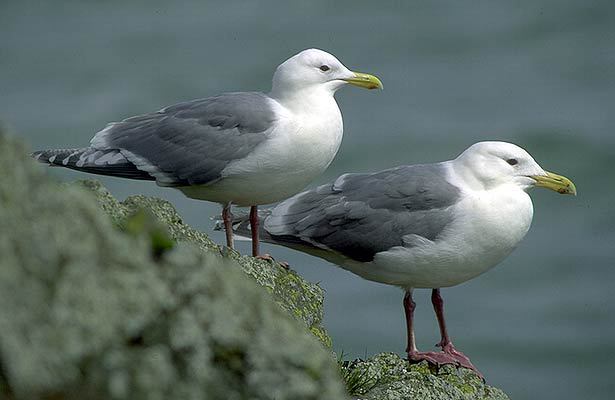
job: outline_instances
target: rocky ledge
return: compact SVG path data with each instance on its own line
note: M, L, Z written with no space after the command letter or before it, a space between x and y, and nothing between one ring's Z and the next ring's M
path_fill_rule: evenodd
M485 385L469 371L448 366L435 371L426 364L410 365L394 354L380 354L367 361L337 362L331 351L331 341L322 325L323 289L279 265L221 249L204 234L187 226L168 201L135 195L120 203L96 180L64 185L56 183L45 174L45 169L28 158L25 147L0 132L0 256L0 399L346 399L350 397L365 399L506 399L504 392Z

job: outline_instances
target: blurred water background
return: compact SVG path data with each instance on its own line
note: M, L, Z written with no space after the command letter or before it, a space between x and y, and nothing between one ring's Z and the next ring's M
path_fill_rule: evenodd
M611 1L540 0L531 2L455 1L420 2L328 1L292 2L124 1L1 1L0 6L0 119L34 148L86 146L91 136L109 122L185 100L238 90L269 90L273 69L286 58L308 46L329 50L351 69L377 74L384 81L385 91L372 93L347 86L336 95L344 116L345 136L338 158L314 186L346 172L377 170L404 163L432 162L452 158L476 141L497 139L515 142L528 150L544 168L569 176L576 182L580 195L573 199L542 190L534 190L535 216L532 229L517 250L497 268L471 282L443 291L453 340L485 374L489 383L503 388L513 399L608 399L615 390L615 196L613 168L615 161L615 3ZM406 342L400 290L362 280L321 260L288 250L265 245L263 249L286 261L302 275L326 288L326 323L337 350L353 358L385 351L402 353ZM179 193L144 182L99 177L119 199L132 194L156 195L172 201L187 222L223 242L223 235L214 231L209 217L219 212L218 205L187 199ZM439 340L428 291L417 291L419 348L429 349ZM89 176L55 168L48 172L64 182ZM242 243L239 250L249 253L249 243Z

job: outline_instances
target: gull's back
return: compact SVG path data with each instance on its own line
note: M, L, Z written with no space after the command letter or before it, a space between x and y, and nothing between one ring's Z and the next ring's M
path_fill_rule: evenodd
M344 174L334 182L299 194L283 202L272 210L264 220L264 240L312 253L335 262L342 260L369 262L379 253L397 246L411 246L413 238L423 238L435 241L452 219L450 208L459 199L459 189L447 181L444 164L426 164L399 167L371 174Z
M265 141L275 120L275 115L269 98L262 93L247 92L243 93L228 93L217 96L180 103L155 112L132 117L119 122L112 123L93 137L89 148L46 150L36 152L32 155L41 162L91 173L136 179L155 180L159 185L175 187L210 184L220 179L222 171L233 161L247 156L261 143Z

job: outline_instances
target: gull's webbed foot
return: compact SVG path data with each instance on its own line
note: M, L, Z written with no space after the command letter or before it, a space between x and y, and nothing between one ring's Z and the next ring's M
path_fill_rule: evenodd
M409 351L408 356L409 362L416 363L424 360L438 367L442 365L449 364L458 365L456 358L449 354L442 352L429 352Z
M274 258L269 254L265 253L265 254L255 256L255 258L271 262L276 262ZM283 268L288 269L289 269L289 263L285 261L279 261L278 264L280 264Z
M443 352L430 352L408 351L408 360L413 363L419 362L424 360L438 367L442 365L449 364L466 368L471 370L484 381L484 377L480 371L475 367L468 357L461 352L455 349L452 343L450 342L444 344L439 343L435 346L442 347Z
M447 354L455 359L460 366L470 369L476 373L480 378L484 380L482 373L477 369L466 355L459 351L453 346L452 342L448 341L450 342L444 343L440 342L435 346L442 347L443 353Z

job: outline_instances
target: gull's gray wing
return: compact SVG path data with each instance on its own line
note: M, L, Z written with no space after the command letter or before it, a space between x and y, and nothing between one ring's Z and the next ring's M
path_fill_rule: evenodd
M371 174L347 174L340 177L333 183L303 192L283 202L273 209L264 221L265 240L306 251L314 250L322 255L322 250L335 252L354 260L365 262L373 260L375 254L397 246L410 246L423 238L434 241L453 218L451 208L460 198L460 190L446 180L444 163L423 165L403 166Z
M119 122L112 123L95 135L89 148L68 151L52 150L33 153L39 160L55 165L101 174L141 179L154 179L162 186L184 186L210 183L218 180L223 169L231 162L245 157L267 139L276 118L270 98L261 93L251 92L228 93L213 97L186 102L167 107L157 112L132 117Z

